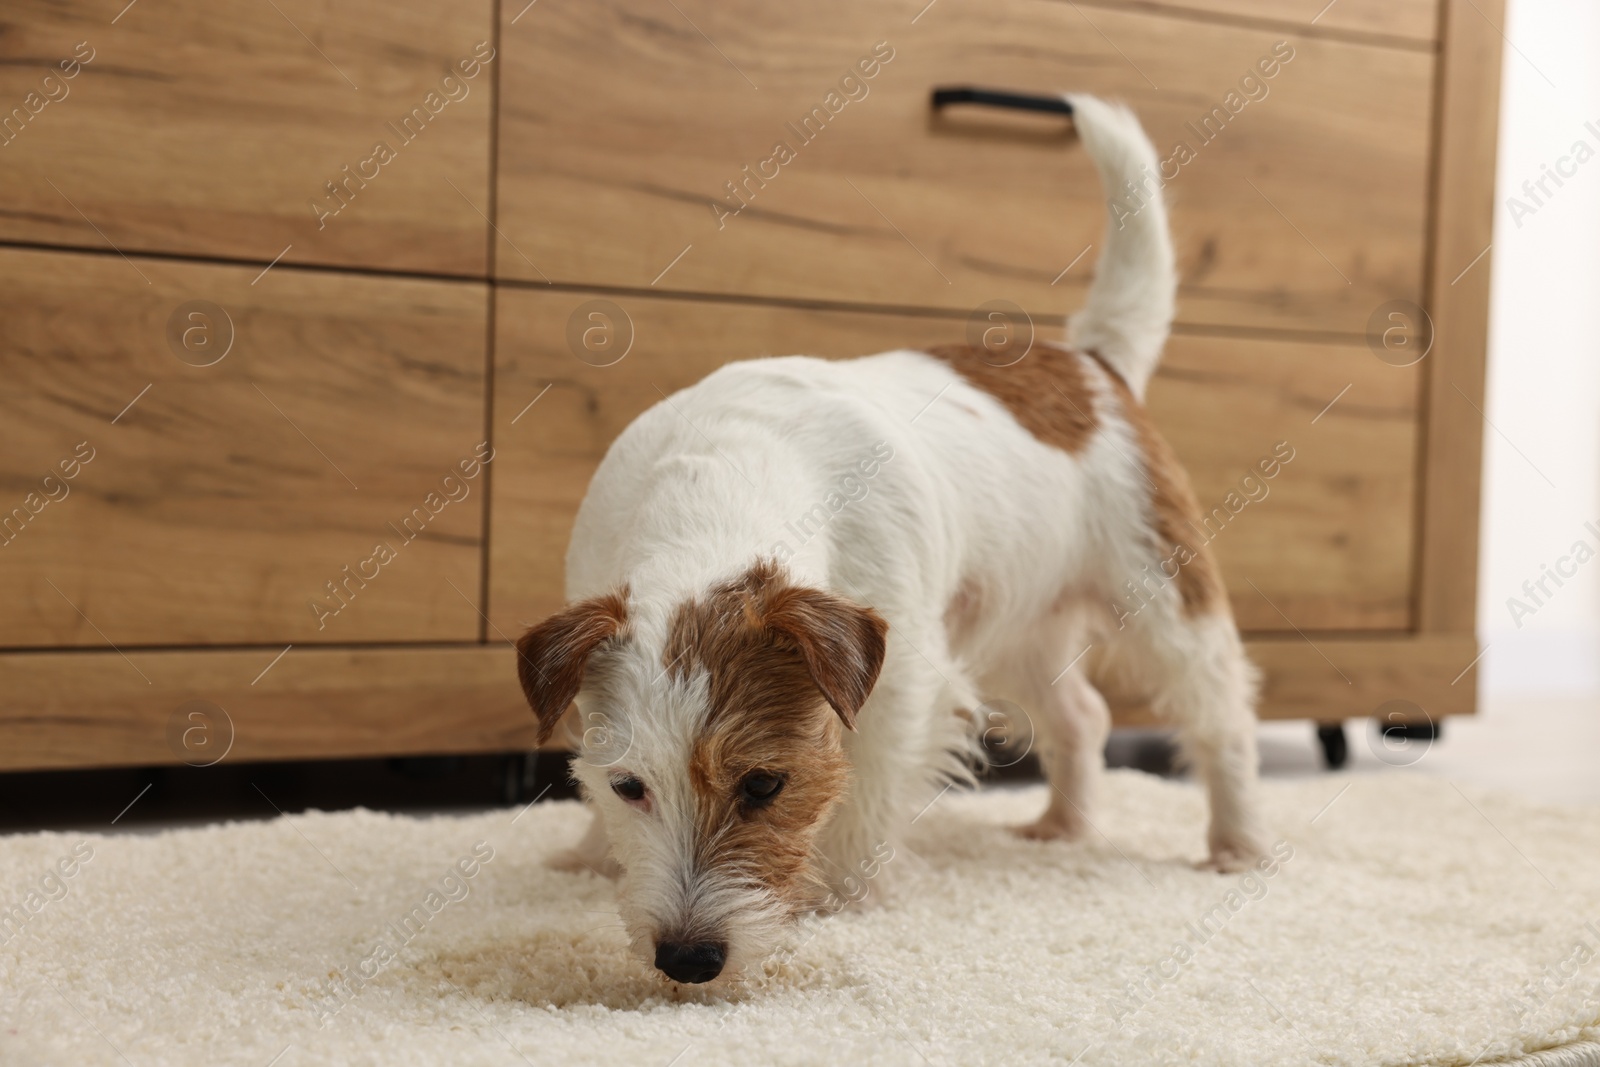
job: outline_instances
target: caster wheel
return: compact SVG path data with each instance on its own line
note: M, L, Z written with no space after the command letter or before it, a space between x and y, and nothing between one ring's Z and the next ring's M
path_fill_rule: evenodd
M1348 757L1348 747L1343 723L1317 724L1317 737L1321 747L1325 766L1332 771L1343 767Z
M1404 723L1390 724L1380 729L1386 739L1395 739L1430 742L1438 739L1441 735L1441 722L1425 722L1421 723Z

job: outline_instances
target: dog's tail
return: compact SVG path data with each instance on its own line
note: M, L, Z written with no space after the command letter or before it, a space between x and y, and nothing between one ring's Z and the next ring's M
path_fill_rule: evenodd
M1107 198L1108 218L1105 240L1085 306L1069 320L1068 341L1075 348L1094 351L1122 376L1135 395L1141 398L1160 357L1174 314L1177 277L1155 151L1133 111L1085 94L1067 94L1075 126L1100 175Z

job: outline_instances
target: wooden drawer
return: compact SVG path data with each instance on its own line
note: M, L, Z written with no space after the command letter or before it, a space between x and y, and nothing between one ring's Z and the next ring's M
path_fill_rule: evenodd
M1190 470L1203 508L1223 507L1214 538L1242 628L1263 631L1405 628L1409 624L1415 473L1417 370L1383 365L1364 346L1174 337L1149 401L1159 423ZM798 352L838 357L963 338L961 318L800 309L619 295L618 345L632 341L625 358L607 367L578 360L566 341L575 311L600 295L499 289L497 310L495 429L497 460L490 560L490 615L495 638L512 635L562 604L564 559L572 522L590 477L611 440L641 411L731 359ZM1275 478L1248 492L1239 483L1284 441L1295 454Z
M74 253L0 250L0 458L0 602L0 644L11 647L452 640L476 640L486 476L441 483L484 440L487 284L380 279L345 273L214 266ZM394 559L374 561L378 544L391 545Z
M1081 303L1104 223L1106 204L1090 163L1061 118L929 113L928 90L937 84L989 84L1036 91L1075 88L1123 98L1135 106L1174 175L1169 185L1183 278L1178 314L1184 323L1364 333L1373 310L1393 298L1421 299L1434 59L1429 50L1304 33L1247 20L1176 17L1138 5L1089 7L1055 0L943 0L922 13L882 0L793 6L684 0L681 14L636 0L599 0L590 4L536 5L503 29L505 103L500 118L497 272L512 279L969 310L992 298L1008 298L1036 313L1063 313ZM1294 53L1245 97L1239 83L1277 49ZM846 78L861 61L877 62L872 79ZM1269 0L1238 0L1226 10L1261 9ZM823 117L800 129L815 106Z
M0 107L7 109L1 151L7 176L0 239L129 252L150 251L289 263L338 264L481 276L485 272L490 120L494 65L478 62L493 49L492 0L364 0L335 4L301 0L221 4L200 0L127 4L66 0L12 0L0 38ZM476 77L445 76L461 60ZM58 63L83 58L70 80ZM329 193L328 182L344 183L338 198Z
M202 767L226 758L235 762L356 756L529 750L536 746L536 722L517 682L515 652L506 646L296 648L277 660L277 650L126 649L126 659L114 652L15 652L0 657L4 696L0 698L0 770L179 763Z
M271 650L131 650L126 661L115 652L13 652L0 657L0 771L74 767L268 760L523 750L536 746L536 724L517 682L514 651L505 645L458 647L295 649L274 664ZM1291 634L1247 638L1246 650L1263 675L1259 715L1264 719L1360 717L1393 700L1409 700L1435 716L1472 712L1474 677L1463 669L1476 652L1469 635L1329 635L1312 646ZM1113 703L1119 725L1148 726L1155 722L1146 707ZM546 747L566 748L583 724L571 721L551 738Z

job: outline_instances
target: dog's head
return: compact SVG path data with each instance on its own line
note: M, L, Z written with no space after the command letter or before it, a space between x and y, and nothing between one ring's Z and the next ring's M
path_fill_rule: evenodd
M818 589L793 584L776 564L761 561L734 579L670 604L638 603L624 591L577 602L533 629L518 642L520 679L546 739L574 697L579 701L582 735L573 771L603 823L623 873L618 903L636 953L678 982L703 982L761 959L772 949L783 926L819 902L822 879L813 868L815 838L846 789L848 774L841 731L852 728L884 661L887 624L875 612Z

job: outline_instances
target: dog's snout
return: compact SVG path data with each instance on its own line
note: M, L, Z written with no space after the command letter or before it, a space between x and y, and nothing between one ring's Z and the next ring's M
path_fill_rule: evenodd
M659 942L656 947L655 962L656 967L674 981L690 984L707 982L717 977L723 969L726 958L726 946L718 942L681 943L677 942Z

